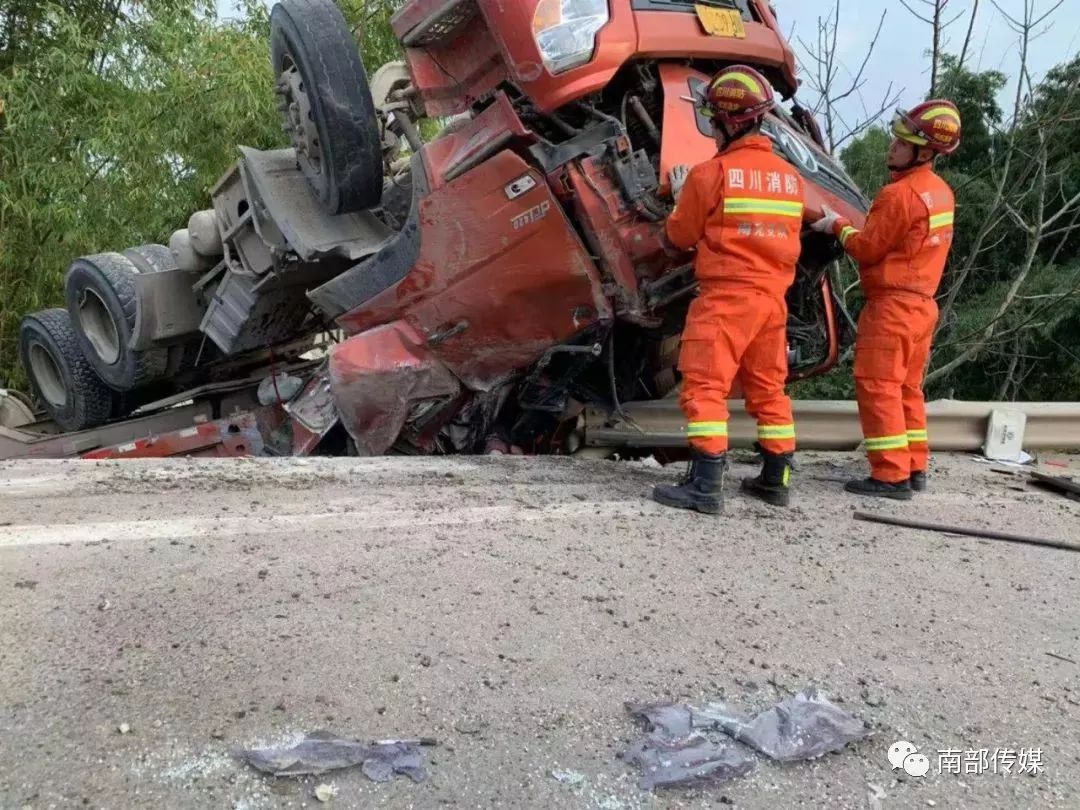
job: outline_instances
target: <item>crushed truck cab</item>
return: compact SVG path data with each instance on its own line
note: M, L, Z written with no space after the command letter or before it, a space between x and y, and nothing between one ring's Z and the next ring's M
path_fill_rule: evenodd
M212 206L172 236L171 266L136 283L138 310L124 334L127 344L158 376L127 388L127 401L138 402L140 389L201 384L265 352L290 360L318 333L340 333L324 361L306 375L304 391L280 405L290 415L307 396L320 398L317 430L289 415L275 429L304 436L304 442L284 441L291 451L450 453L516 448L529 452L571 452L584 408L606 408L617 421L623 402L664 398L676 389L679 338L695 286L691 254L674 250L662 236L672 205L667 179L672 166L707 161L716 151L709 124L691 101L717 68L740 61L760 69L786 102L763 125L775 148L805 179L809 221L827 205L859 224L869 203L824 146L813 116L796 103L795 59L768 4L752 0L410 0L391 20L406 60L381 68L369 81L342 15L330 0L282 0L272 12L274 87L291 145L269 153L249 149L212 192ZM789 294L789 363L793 380L821 373L834 365L851 330L830 278L837 254L832 241L805 228L797 280ZM91 293L69 290L75 332L82 330L79 305ZM418 123L440 118L444 130L425 143ZM103 365L91 340L79 342L91 367ZM106 388L119 392L131 379L101 373Z

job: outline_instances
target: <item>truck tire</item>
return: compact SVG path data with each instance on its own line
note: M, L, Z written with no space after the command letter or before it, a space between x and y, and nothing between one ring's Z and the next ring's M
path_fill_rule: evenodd
M116 252L78 258L69 268L66 279L66 298L68 308L82 352L100 378L116 391L130 391L165 376L169 352L164 347L135 351L129 348L136 321L136 292L134 277L140 270L126 257Z
M177 269L177 265L171 252L167 246L158 244L148 244L126 250L122 253L136 268L139 273L162 272Z
M20 324L19 339L20 359L30 381L33 392L58 427L65 431L79 431L102 425L112 416L115 394L98 377L82 353L69 313L64 309L56 308L25 316Z
M297 151L297 162L317 198L329 214L333 215L377 207L382 193L383 166L379 125L366 74L356 42L334 0L283 0L274 6L271 16L271 60L283 123Z

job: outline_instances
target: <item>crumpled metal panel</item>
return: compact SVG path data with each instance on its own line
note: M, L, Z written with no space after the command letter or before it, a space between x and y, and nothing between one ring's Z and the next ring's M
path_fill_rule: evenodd
M418 261L405 277L337 320L345 331L359 334L374 326L403 319L424 336L432 351L471 391L490 391L537 361L551 346L564 344L599 321L611 319L611 309L597 268L549 187L516 153L504 151L420 201L422 237ZM537 184L510 200L506 187L529 177Z
M331 393L342 422L355 443L359 454L365 456L383 454L391 447L403 429L414 404L423 400L451 398L461 391L460 383L447 368L430 354L421 335L406 323L397 321L360 333L331 349L329 366Z
M283 406L291 418L293 438L293 456L309 456L318 446L321 441L337 423L339 418L333 398L328 367L328 363L322 366L308 381L301 392L294 399Z

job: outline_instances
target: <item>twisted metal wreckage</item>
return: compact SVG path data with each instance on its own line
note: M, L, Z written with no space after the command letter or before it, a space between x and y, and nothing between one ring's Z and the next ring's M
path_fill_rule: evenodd
M247 149L211 192L212 208L198 212L163 244L78 258L66 275L66 307L25 316L20 335L21 357L45 420L2 429L0 455L158 456L184 454L572 452L582 444L583 427L626 424L626 402L662 401L676 389L679 336L695 290L691 256L674 250L661 236L672 206L667 176L675 164L705 161L716 151L709 124L692 102L713 71L734 61L752 64L766 74L785 102L764 124L775 147L806 179L808 221L826 205L861 224L868 202L826 149L813 116L796 102L795 59L769 3L759 0L409 0L391 21L407 57L366 77L355 42L333 0L282 0L272 10L271 54L287 149ZM804 228L802 261L789 297L789 363L793 380L832 368L851 336L850 321L832 285L837 246ZM437 137L422 143L417 125L426 118L446 124Z

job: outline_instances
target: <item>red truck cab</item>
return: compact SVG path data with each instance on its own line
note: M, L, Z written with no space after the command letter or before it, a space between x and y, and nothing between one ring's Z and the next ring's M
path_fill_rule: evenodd
M782 35L770 5L752 0L517 0L410 0L391 21L395 32L406 48L407 61L429 115L457 115L505 82L512 82L542 110L548 113L603 89L623 66L634 59L697 60L750 63L764 70L784 99L792 97L798 87L794 53Z

